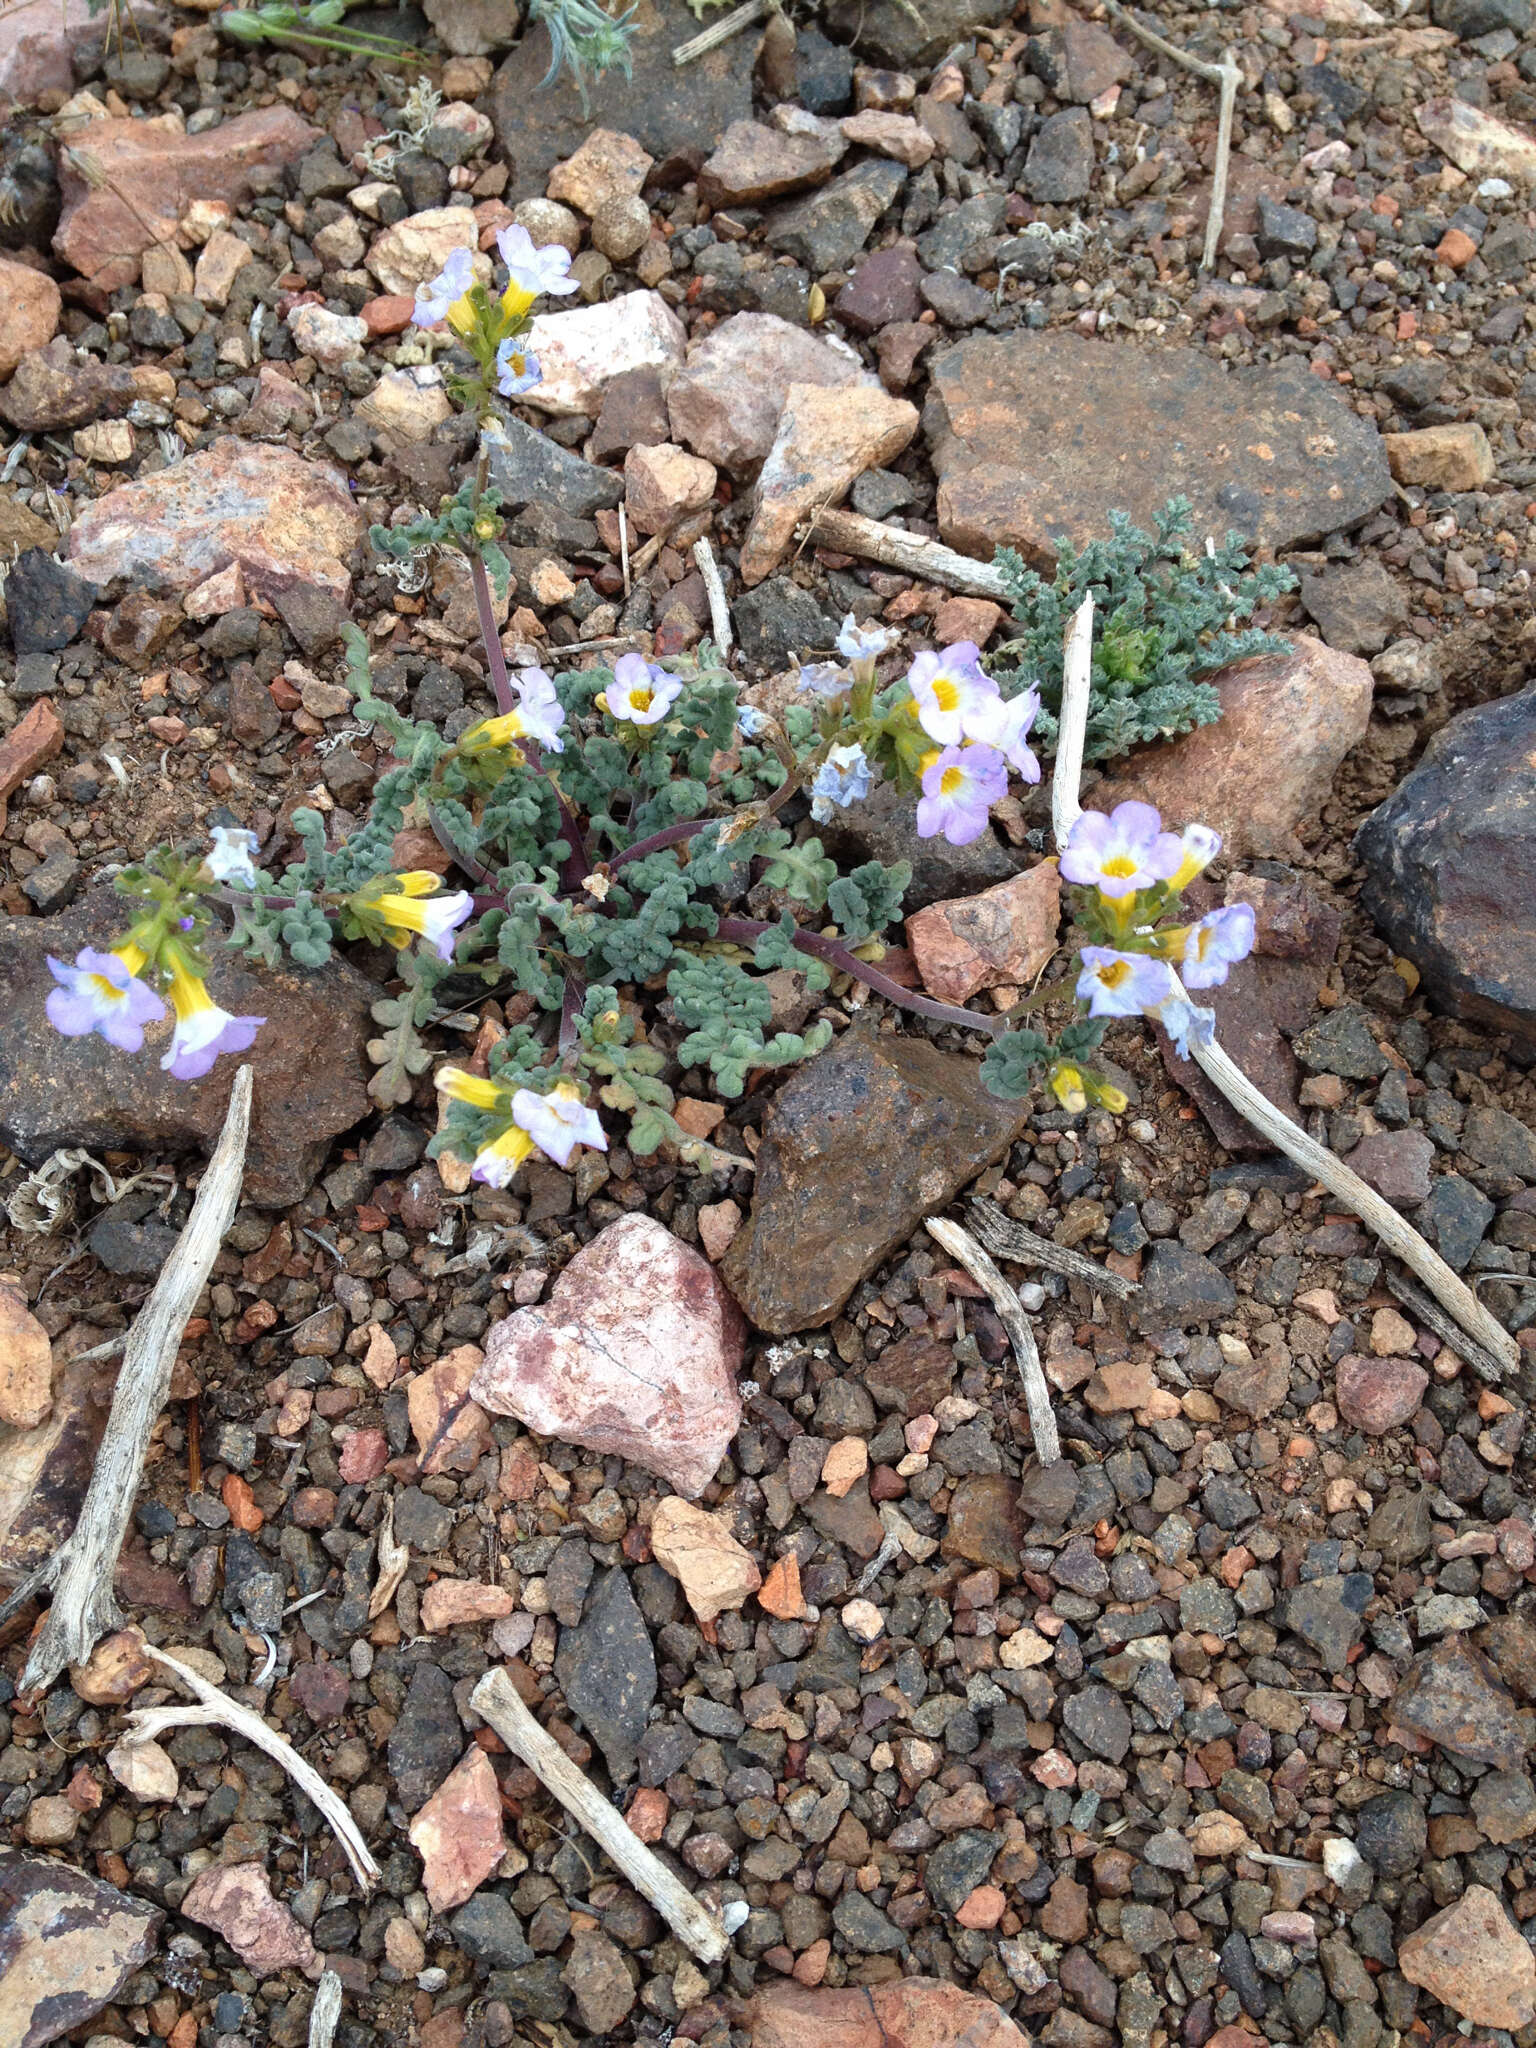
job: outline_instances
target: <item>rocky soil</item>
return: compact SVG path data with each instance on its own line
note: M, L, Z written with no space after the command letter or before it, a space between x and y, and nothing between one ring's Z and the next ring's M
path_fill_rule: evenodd
M0 1636L0 2038L300 2048L323 1967L342 1979L341 2047L499 2048L578 2041L1178 2048L1536 2042L1536 1529L1526 1424L1536 1380L1536 963L1531 578L1536 565L1536 55L1528 0L1329 0L1158 13L1177 45L1242 68L1221 260L1198 271L1217 125L1213 88L1063 0L841 0L672 67L695 18L670 0L643 9L632 85L543 92L544 30L511 49L506 0L353 16L418 48L434 98L397 66L223 40L201 11L143 6L120 47L80 0L26 0L0 15L0 640L0 1203L0 1564L19 1574L68 1533L109 1399L119 1334L175 1242L230 1076L185 1088L44 1026L45 958L111 933L110 871L160 840L250 824L280 866L301 802L352 828L381 764L340 683L339 623L367 630L379 693L456 733L490 707L467 579L445 560L386 577L364 531L437 505L472 453L409 311L415 284L513 219L573 250L582 294L539 322L544 379L498 457L514 573L504 640L515 659L579 664L632 645L675 657L710 630L695 538L722 560L744 684L767 698L849 609L928 642L1007 637L1000 609L800 542L800 521L828 497L984 557L1005 541L1036 561L1185 491L1204 531L1239 526L1301 579L1271 620L1294 648L1225 680L1220 725L1109 769L1109 782L1228 832L1211 897L1255 903L1261 943L1219 999L1221 1038L1266 1090L1411 1216L1522 1343L1522 1370L1492 1383L1426 1320L1372 1240L1134 1026L1107 1041L1132 1101L1123 1118L991 1102L959 1036L784 977L783 1021L831 1020L831 1050L729 1105L677 1071L685 1125L756 1165L710 1176L614 1148L492 1192L425 1160L433 1089L380 1110L367 1049L392 964L363 946L321 975L265 976L246 1197L188 1334L117 1579L129 1626L43 1698L16 1692L35 1608ZM880 798L848 817L846 854L916 858L904 971L950 999L1006 1005L1055 940L1057 903L1034 806L967 850L923 844ZM493 1663L691 1886L746 1913L725 1965L702 1970L466 1703ZM1103 1285L1024 1264L1067 1462L1039 1465L1003 1325L921 1226L975 1197L1100 1267ZM263 1754L206 1726L126 1749L125 1712L173 1698L144 1642L167 1645L282 1729L344 1798L383 1870L366 1896L318 1814ZM509 1009L467 982L433 1036L462 1058ZM251 1008L255 972L221 967L214 992ZM63 1146L95 1160L31 1178Z

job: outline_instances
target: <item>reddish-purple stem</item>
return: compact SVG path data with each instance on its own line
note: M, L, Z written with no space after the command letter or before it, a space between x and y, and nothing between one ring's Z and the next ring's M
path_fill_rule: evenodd
M908 990L860 959L841 942L798 929L792 941L798 950L818 958L854 978L898 1006L941 1022L949 1023L997 1037L1006 1027L1006 1018L990 1017L959 1007L948 1005ZM753 944L763 933L778 928L760 920L730 917L720 919L715 936L723 940L744 945Z
M493 602L488 575L481 555L476 551L471 555L472 577L479 624L488 663L493 691L499 713L505 714L515 709L517 700L507 667L495 619Z

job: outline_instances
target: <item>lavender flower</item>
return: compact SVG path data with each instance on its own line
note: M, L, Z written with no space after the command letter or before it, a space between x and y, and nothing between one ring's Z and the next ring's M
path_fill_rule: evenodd
M440 273L433 279L416 287L412 324L427 327L443 323L475 283L472 253L467 248L459 247L450 252Z
M509 273L510 283L502 298L507 310L515 318L523 312L541 295L567 295L579 289L579 281L570 276L571 254L559 244L536 246L525 226L515 224L499 231L496 238L498 252Z
M1223 842L1220 834L1203 824L1193 823L1186 826L1181 839L1183 855L1179 868L1170 880L1169 887L1175 891L1181 891L1212 862L1220 851Z
M1157 1019L1172 1041L1177 1056L1182 1060L1189 1059L1191 1043L1209 1047L1214 1038L1215 1014L1212 1009L1195 1006L1182 997L1175 997L1164 1003L1157 1012Z
M812 819L823 824L830 822L835 808L846 808L868 796L871 785L870 766L861 746L855 743L832 747L810 785Z
M265 1017L233 1015L212 1000L203 981L174 950L170 956L170 997L176 1020L170 1044L159 1065L177 1080L195 1080L207 1075L221 1054L248 1050Z
M1001 754L987 744L976 744L965 747L948 746L924 768L921 780L923 793L916 810L916 832L921 839L942 835L952 846L970 845L986 829L990 808L1007 793L1008 767Z
M974 642L962 641L940 651L925 650L916 656L906 677L922 729L942 747L956 747L963 738L989 739L977 721L990 715L981 709L1000 696L996 683L980 669L980 650Z
M164 1018L165 1004L138 976L146 957L132 942L109 953L83 946L72 965L47 955L47 964L58 985L49 993L45 1009L50 1023L61 1035L72 1038L98 1033L110 1044L128 1053L141 1050L145 1025Z
M1119 902L1176 874L1185 853L1179 837L1163 831L1159 814L1153 806L1132 800L1120 803L1108 816L1095 810L1082 811L1072 828L1059 867L1063 878L1073 884L1097 887L1103 895Z
M847 671L828 661L801 666L798 671L798 687L830 703L840 700L850 692L853 679Z
M213 827L211 834L213 846L204 857L204 867L215 882L232 882L249 889L255 889L257 880L253 860L258 844L257 834L241 828Z
M536 357L522 348L514 339L509 338L502 341L497 350L496 363L498 371L497 390L503 397L512 398L518 396L537 385L542 379L541 367Z
M1252 905L1239 903L1214 910L1189 929L1181 962L1182 978L1189 988L1203 988L1225 983L1231 965L1248 957L1253 948L1256 920Z
M1131 1016L1151 1012L1173 997L1175 984L1171 968L1164 962L1143 954L1126 954L1107 947L1085 946L1080 954L1084 965L1074 991L1080 1000L1089 1002L1092 1017Z
M872 664L898 640L900 634L894 629L858 625L850 611L845 617L835 643L838 652L850 663L865 660Z
M579 1143L597 1150L607 1150L607 1140L596 1112L585 1104L574 1082L563 1081L546 1095L520 1088L512 1097L512 1115L538 1148L563 1168Z
M758 708L748 705L738 705L736 719L737 730L744 739L753 740L761 736L766 729L768 722L766 715Z
M614 666L613 682L595 701L614 718L640 726L654 726L665 716L682 692L682 679L648 663L640 654L632 652L622 656Z
M1038 688L1033 686L1010 700L1004 700L999 696L984 699L971 711L968 728L972 736L997 748L1022 780L1037 784L1041 777L1040 763L1025 739L1040 709L1041 700Z

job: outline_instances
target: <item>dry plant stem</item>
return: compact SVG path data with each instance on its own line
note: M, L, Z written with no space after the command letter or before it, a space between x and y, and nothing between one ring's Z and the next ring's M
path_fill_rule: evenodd
M1038 1236L1006 1215L991 1202L977 1196L968 1207L974 1233L990 1253L1018 1264L1034 1265L1086 1283L1105 1294L1124 1300L1139 1290L1138 1284L1115 1274L1084 1255Z
M215 1725L253 1743L276 1761L316 1807L338 1838L365 1894L380 1873L343 1799L284 1738L253 1710L237 1702L176 1657L154 1645L145 1646L150 1657L167 1667L198 1700L198 1705L175 1704L133 1711L123 1739L130 1745L158 1738L163 1733L178 1726Z
M340 1976L333 1970L327 1968L321 1975L312 2005L309 2023L308 2048L330 2048L341 2013L343 1987Z
M970 594L1006 602L1009 594L999 571L932 540L842 509L822 508L812 517L812 538L838 551Z
M1271 1104L1216 1041L1207 1046L1191 1041L1192 1057L1228 1100L1279 1149L1308 1172L1373 1230L1385 1247L1413 1271L1457 1323L1508 1372L1519 1364L1519 1347L1448 1264L1394 1208L1330 1150L1318 1143Z
M1059 853L1081 811L1079 796L1091 685L1094 606L1091 594L1085 597L1069 623L1064 642L1064 675L1051 799L1053 833Z
M246 1064L235 1075L223 1129L200 1184L188 1222L128 1333L108 1421L75 1529L57 1551L9 1597L0 1613L2 1620L45 1585L55 1589L52 1605L33 1645L19 1684L22 1691L47 1688L66 1666L87 1662L98 1639L123 1621L113 1593L114 1574L141 1477L153 1426L165 1402L181 1337L237 1207L243 1174L252 1090L252 1069Z
M704 536L694 543L692 555L704 583L710 610L712 632L722 662L729 662L733 644L730 614L723 582L708 536Z
M1498 1382L1506 1376L1506 1369L1501 1359L1459 1327L1424 1290L1406 1277L1388 1267L1383 1276L1387 1285L1396 1298L1422 1321L1487 1381Z
M946 1252L956 1259L985 1291L1009 1335L1018 1360L1035 1449L1042 1466L1061 1462L1060 1440L1047 1383L1030 1323L1014 1290L979 1243L959 1225L942 1217L927 1217L925 1227Z
M1243 77L1229 49L1220 65L1193 56L1143 25L1116 0L1104 0L1111 18L1155 51L1220 89L1219 122L1212 190L1201 268L1208 270L1214 265L1223 222L1236 94Z
M747 0L745 4L684 43L674 47L672 54L674 66L680 68L710 52L756 22L765 18L771 10L769 0Z
M705 1964L720 1962L731 1945L720 1918L708 1911L640 1840L597 1787L575 1766L529 1711L503 1669L493 1669L479 1681L470 1696L470 1704L592 1837L631 1884L660 1912L679 1939Z

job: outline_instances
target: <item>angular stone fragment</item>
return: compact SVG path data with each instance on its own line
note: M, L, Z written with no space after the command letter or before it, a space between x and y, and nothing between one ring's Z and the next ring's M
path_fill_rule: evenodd
M649 1635L624 1570L616 1566L602 1575L588 1600L579 1626L562 1631L555 1669L568 1706L601 1749L614 1780L625 1781L635 1774L638 1747L657 1691L657 1669Z
M1498 1894L1474 1883L1451 1905L1422 1924L1399 1947L1397 1962L1402 1975L1473 2024L1509 2029L1526 2028L1536 2016L1536 1953L1511 1921Z
M275 1899L266 1871L257 1863L244 1863L232 1866L214 1865L196 1875L178 1908L185 1917L213 1929L225 1939L253 1974L259 1977L288 1968L305 1969L318 1960L311 1938L286 1905Z
M379 234L367 253L367 265L386 294L414 296L415 288L439 274L452 251L463 249L475 256L475 271L481 282L490 283L492 268L490 257L479 254L477 223L469 210L446 207L429 208L398 221Z
M750 2048L1028 2048L1029 2038L993 2000L944 1980L919 1976L892 1979L837 1991L769 1980L747 2009Z
M1027 1107L988 1095L974 1061L942 1053L922 1040L880 1036L860 1027L806 1065L779 1091L766 1115L752 1212L721 1263L720 1271L756 1327L775 1336L820 1326L837 1314L859 1281L984 1167L1002 1155L1027 1120Z
M133 374L125 365L103 363L89 355L77 355L65 336L57 336L45 346L21 357L9 382L0 391L0 413L11 426L24 433L78 427L108 412L124 412L139 395ZM55 545L56 535L49 529L44 536L49 546Z
M847 267L865 246L878 220L898 197L906 181L906 171L897 163L866 161L812 194L778 209L771 219L767 237L771 246L792 256L814 274Z
M1428 1373L1407 1358L1348 1355L1338 1363L1335 1393L1341 1418L1372 1436L1381 1436L1407 1422L1418 1409L1429 1384Z
M1139 350L1054 330L1020 329L1010 336L967 339L936 359L926 421L940 478L938 509L942 536L954 546L987 556L996 545L1016 546L1039 565L1048 564L1063 537L1079 547L1108 534L1110 510L1125 510L1145 529L1173 492L1192 499L1198 533L1236 531L1276 551L1357 523L1382 503L1391 486L1378 431L1323 382L1292 366L1227 370L1202 349Z
M0 1281L0 1425L26 1430L33 1429L47 1417L51 1406L52 1357L48 1334L30 1311L19 1291Z
M856 357L767 312L734 314L690 347L686 364L672 379L665 398L673 437L712 463L739 475L762 461L771 447L791 384L843 388L867 380Z
M845 150L835 128L830 137L821 131L784 133L751 120L733 123L699 172L699 197L716 210L736 204L755 205L809 185L821 184L829 177Z
M469 1396L472 1383L484 1359L477 1345L461 1345L409 1380L406 1390L409 1419L418 1447L422 1475L472 1472L490 1445L490 1422L484 1410Z
M1291 653L1260 657L1225 670L1210 679L1221 697L1220 720L1172 741L1141 748L1111 767L1111 780L1094 791L1094 805L1105 810L1132 796L1156 805L1174 830L1198 820L1221 832L1228 855L1282 856L1294 850L1294 830L1324 802L1343 757L1366 734L1374 686L1368 664L1304 635L1294 635Z
M979 990L1007 985L1029 987L1055 951L1060 920L1060 878L1055 862L1045 861L1010 881L974 896L931 905L906 920L906 934L924 987L940 1001L961 1005Z
M58 287L46 273L0 255L0 304L6 305L6 321L0 332L0 381L9 377L25 354L44 348L54 337L63 305Z
M885 466L908 445L918 425L917 408L877 387L860 385L841 391L799 384L790 385L775 438L758 479L756 509L741 549L740 574L749 587L772 573L792 544L797 524L811 509L840 502L856 478L869 468Z
M1468 420L1383 436L1392 475L1399 483L1421 486L1431 490L1461 492L1486 489L1495 481L1497 473L1493 452L1482 426Z
M445 1913L464 1903L495 1870L506 1852L499 1787L489 1755L477 1745L470 1746L457 1766L412 1820L407 1833L424 1862L424 1888L434 1912Z
M680 1582L695 1616L703 1623L713 1622L722 1611L738 1608L762 1583L760 1570L748 1552L732 1537L723 1520L674 1495L658 1503L650 1530L651 1546L657 1561Z
M736 1379L744 1340L740 1315L707 1261L650 1217L634 1214L610 1224L567 1264L545 1304L520 1310L492 1328L486 1343L486 1360L471 1386L475 1399L495 1413L512 1414L536 1432L627 1458L661 1475L681 1492L697 1495L714 1475L741 1418Z
M8 1851L0 1860L0 2039L17 2048L37 2048L82 2026L116 1997L126 1980L154 1955L163 1914L148 1905L55 1860Z
M289 107L279 105L239 114L197 135L184 133L178 116L98 119L72 131L59 167L64 210L53 244L57 254L105 291L137 280L142 253L157 241L175 245L177 223L193 200L222 199L235 206L251 199L253 170L281 169L314 147L318 134Z
M635 530L648 535L666 531L682 519L707 507L715 494L717 475L714 465L688 453L674 443L666 442L650 447L631 447L625 459L626 508Z
M1480 178L1501 177L1519 183L1536 182L1536 134L1486 110L1455 99L1442 97L1425 102L1416 111L1415 119L1425 138L1463 172Z
M119 577L154 591L186 591L237 561L249 587L269 594L298 582L317 585L345 599L351 583L346 560L363 536L365 523L340 472L329 464L309 461L283 446L253 444L228 435L188 458L138 481L123 484L82 508L70 531L69 555L77 572L103 585Z
M1531 889L1529 852L1536 807L1536 694L1526 691L1463 712L1435 734L1418 765L1358 831L1355 844L1366 871L1361 902L1393 947L1417 965L1431 994L1455 1014L1514 1036L1528 1047L1536 1041L1536 892Z
M686 332L677 315L656 292L630 292L604 303L537 315L528 334L528 347L541 364L541 381L524 395L524 402L542 411L558 415L583 414L596 417L608 382L623 373L651 366L667 377L682 366Z
M1536 1713L1519 1708L1495 1678L1484 1657L1458 1634L1443 1638L1415 1659L1391 1704L1390 1720L1421 1735L1450 1752L1501 1769L1518 1769L1536 1736Z

